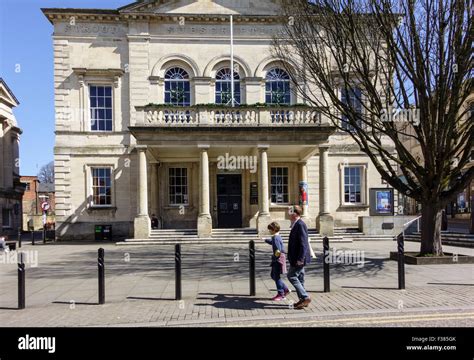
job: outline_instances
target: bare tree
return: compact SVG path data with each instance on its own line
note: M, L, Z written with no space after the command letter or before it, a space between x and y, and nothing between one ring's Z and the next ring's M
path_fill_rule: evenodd
M41 183L54 183L54 161L52 161L47 164L41 167L41 168L38 174L38 178Z
M472 0L314 0L283 0L284 22L282 36L275 37L273 49L292 75L295 89L310 105L315 106L340 130L348 133L364 153L368 155L384 180L401 193L418 201L422 205L421 254L443 255L441 240L441 210L473 179L474 169L462 170L468 162L473 143L473 120L468 118L463 106L467 97L472 91L472 32ZM408 140L417 144L420 152L419 157L413 152ZM392 147L385 146L388 138ZM395 114L394 109L402 109Z

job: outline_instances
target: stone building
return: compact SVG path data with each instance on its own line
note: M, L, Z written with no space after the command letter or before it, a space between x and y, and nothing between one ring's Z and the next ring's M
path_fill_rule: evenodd
M289 227L288 205L303 203L304 217L311 228L319 228L322 233L332 234L334 227L357 227L360 216L369 216L369 189L386 187L374 166L345 133L339 133L318 111L307 106L295 92L281 60L271 55L271 39L279 30L279 1L257 1L201 0L197 1L139 1L114 10L70 9L42 9L54 28L54 82L56 117L55 169L56 183L56 235L62 239L89 239L94 237L94 225L112 225L116 237L146 239L150 233L150 216L155 214L163 229L196 229L200 237L209 237L215 228L252 228L264 233L271 218ZM234 23L234 66L231 72L230 14ZM231 108L233 82L235 106Z
M2 212L0 220L0 231L6 235L12 235L17 233L18 228L22 226L22 208L21 203L24 187L20 182L19 169L19 142L22 131L18 126L17 122L13 113L13 108L20 104L3 79L0 77L0 208Z

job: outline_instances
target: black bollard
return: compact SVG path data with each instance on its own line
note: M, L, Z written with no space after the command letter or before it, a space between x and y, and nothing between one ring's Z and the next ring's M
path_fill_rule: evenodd
M329 241L328 237L327 236L323 238L323 260L324 282L324 292L330 292L330 265L329 267L330 262Z
M25 265L23 259L23 253L19 253L18 264L18 309L25 309L26 305L25 298Z
M105 253L103 248L98 249L98 271L99 301L99 305L101 305L105 304L105 262L104 257Z
M43 244L46 244L46 229L47 228L43 227L43 236L42 234L43 238Z
M31 239L32 245L35 245L35 235L34 228L31 232Z
M181 275L181 248L180 244L176 244L175 247L175 300L181 300L182 296Z
M397 237L398 253L398 279L399 289L401 290L405 289L405 269L404 248L404 238L403 234L399 234Z
M20 226L18 229L18 245L20 249L22 246L22 241L21 237L22 233Z
M255 268L256 270L255 263L255 244L253 240L252 239L249 243L249 261L250 291L250 296L255 296L256 294L256 273Z

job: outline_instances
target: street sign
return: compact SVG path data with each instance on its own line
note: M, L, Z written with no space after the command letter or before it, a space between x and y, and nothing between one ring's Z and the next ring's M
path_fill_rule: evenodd
M41 205L41 207L43 211L47 211L51 208L50 207L49 203L45 201L46 202L42 202Z

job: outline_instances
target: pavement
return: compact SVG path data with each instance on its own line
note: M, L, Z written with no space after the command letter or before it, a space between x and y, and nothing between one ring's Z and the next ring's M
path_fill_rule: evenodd
M274 302L269 299L276 293L275 285L270 276L270 247L264 243L256 245L256 296L249 296L249 266L248 248L244 245L182 245L182 300L175 301L174 260L174 246L139 246L131 248L118 247L110 243L23 245L26 263L26 309L17 311L17 269L15 253L0 257L0 327L85 327L108 326L144 327L153 326L193 327L210 326L228 327L239 326L286 326L290 327L313 326L438 326L474 327L474 264L430 265L406 265L406 290L398 290L397 262L389 260L389 251L396 251L396 243L392 241L364 241L347 244L335 244L333 263L331 267L331 292L323 293L322 244L312 245L318 257L306 269L306 288L314 301L305 310L296 310L293 306L297 299L294 292L283 302ZM106 304L98 306L97 251L99 247L105 248L106 284ZM474 249L444 246L446 252L474 255ZM405 246L406 251L417 251L420 244L408 242Z

